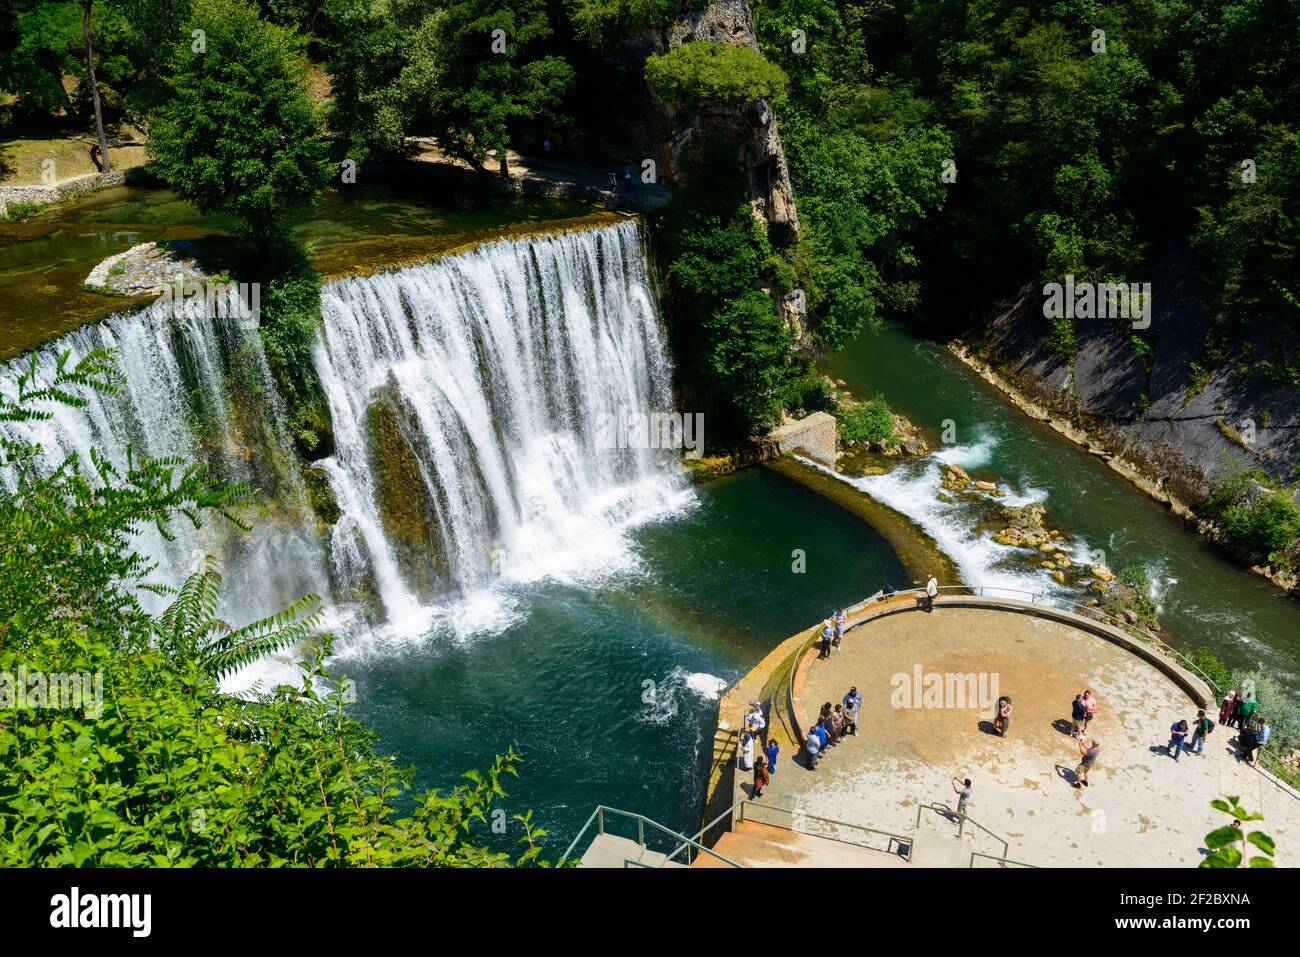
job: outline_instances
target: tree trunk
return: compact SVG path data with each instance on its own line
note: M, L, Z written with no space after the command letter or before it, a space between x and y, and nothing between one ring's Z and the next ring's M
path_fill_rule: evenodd
M100 175L110 173L111 166L103 120L101 103L95 74L92 36L90 20L93 0L83 0L83 33L85 42L89 84L90 86L100 154Z
M506 150L503 146L498 149L499 167L499 177L504 180L509 178L508 162Z

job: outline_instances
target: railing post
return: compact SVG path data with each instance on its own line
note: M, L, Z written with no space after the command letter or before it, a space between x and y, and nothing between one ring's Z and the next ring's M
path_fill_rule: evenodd
M644 848L645 846L644 819L638 816L638 844Z
M598 818L598 834L602 836L605 832L604 825L603 806L597 810Z

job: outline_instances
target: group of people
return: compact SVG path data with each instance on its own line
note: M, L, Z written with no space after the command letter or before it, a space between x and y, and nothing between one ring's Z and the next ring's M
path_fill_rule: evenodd
M1071 736L1078 741L1080 760L1074 771L1075 780L1072 786L1078 789L1089 785L1088 775L1095 764L1099 755L1101 746L1098 740L1087 736L1089 724L1095 719L1098 709L1098 702L1088 689L1077 695L1071 704Z
M750 710L746 716L738 750L738 757L742 770L753 772L753 798L761 797L763 788L768 785L776 768L780 747L774 737L764 735L766 724L760 701L750 702ZM757 747L760 753L755 753Z
M1267 745L1271 732L1266 717L1261 713L1258 700L1252 692L1247 692L1244 696L1238 691L1229 691L1220 707L1219 724L1238 729L1239 759L1258 765L1258 751Z
M815 770L819 759L831 747L835 746L847 736L857 734L857 725L862 705L862 698L856 687L851 687L838 704L824 703L817 721L809 730L806 738L805 745L810 770Z

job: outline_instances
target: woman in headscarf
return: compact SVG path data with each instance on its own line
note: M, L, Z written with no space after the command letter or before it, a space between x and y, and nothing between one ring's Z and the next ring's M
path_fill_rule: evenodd
M1233 712L1237 695L1236 690L1229 690L1222 703L1218 720L1220 725L1227 725L1229 719Z

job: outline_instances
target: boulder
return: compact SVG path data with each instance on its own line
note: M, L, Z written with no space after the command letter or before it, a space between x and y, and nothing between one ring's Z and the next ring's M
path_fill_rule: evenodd
M966 491L972 483L970 476L961 466L950 463L943 463L941 470L941 483L943 487L952 491Z

